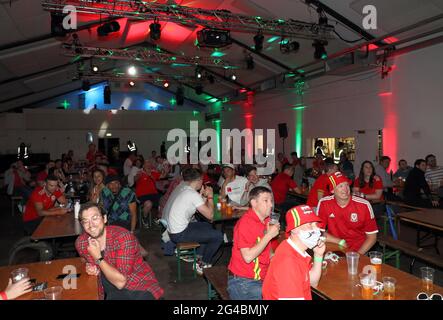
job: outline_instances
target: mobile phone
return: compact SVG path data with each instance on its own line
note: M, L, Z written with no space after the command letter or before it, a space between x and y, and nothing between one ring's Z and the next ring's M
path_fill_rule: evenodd
M37 292L45 290L47 287L47 282L41 282L43 283L39 283L33 286L32 291L36 291Z
M56 279L58 280L62 280L68 278L66 279L79 278L81 274L81 273L74 274L72 273L70 274L62 274L58 275Z

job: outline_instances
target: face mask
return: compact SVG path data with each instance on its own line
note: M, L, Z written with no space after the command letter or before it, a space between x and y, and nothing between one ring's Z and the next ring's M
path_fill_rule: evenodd
M298 235L301 241L310 249L314 248L318 243L321 233L319 229L314 229L316 230L308 231L300 230L299 234Z

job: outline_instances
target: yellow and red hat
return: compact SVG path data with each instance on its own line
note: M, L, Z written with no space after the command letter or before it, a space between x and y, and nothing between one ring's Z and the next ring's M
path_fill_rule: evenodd
M286 216L286 232L288 233L295 228L307 223L316 222L320 222L322 221L315 213L310 206L306 205L301 205L294 207L287 211Z
M351 182L346 176L344 176L340 171L336 172L335 173L328 176L329 180L329 185L331 186L331 190L333 190L335 187L344 182L347 182L350 186Z

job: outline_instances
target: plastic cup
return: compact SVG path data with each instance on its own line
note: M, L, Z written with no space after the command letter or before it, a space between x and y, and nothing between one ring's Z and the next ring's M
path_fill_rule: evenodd
M434 274L435 270L432 268L426 267L422 267L421 269L420 267L422 279L422 285L423 289L425 292L429 292L433 291L433 286Z
M56 287L51 287L44 290L44 295L46 300L61 300L63 288L60 286L54 286Z
M30 271L26 268L20 268L13 270L11 273L12 282L14 283L18 282L23 279L26 278L28 278L28 271Z
M270 217L269 225L270 224L277 224L279 223L280 215L280 214L275 212L271 212Z
M380 274L381 272L381 268L383 257L383 253L376 251L370 251L369 254L371 264L375 267L377 274Z
M384 300L395 300L395 293L396 279L392 277L383 277L383 284L384 292L383 296Z
M348 274L355 275L358 273L358 269L359 255L357 252L347 252L346 255L347 262L348 268Z
M363 273L359 275L361 287L361 294L363 299L366 300L372 300L373 298L373 288L375 285L376 281L374 277L369 274L368 274Z
M216 206L217 204L217 210L220 211L221 209L221 203L217 203Z

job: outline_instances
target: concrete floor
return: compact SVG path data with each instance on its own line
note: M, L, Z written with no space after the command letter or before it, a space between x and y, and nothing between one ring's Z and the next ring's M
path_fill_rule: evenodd
M182 262L182 276L183 278L181 282L176 282L177 270L177 264L175 256L164 256L161 247L161 231L159 226L154 225L150 228L139 231L137 235L141 243L148 251L149 255L146 259L153 269L160 284L165 289L165 299L172 300L203 300L207 299L207 282L201 277L193 278L192 265L191 263ZM10 200L4 196L0 196L0 266L7 265L9 252L12 245L23 235L20 217L17 212L14 216L11 216ZM400 239L413 243L415 242L415 230L411 227L407 225L402 225ZM226 265L229 261L231 253L231 247L225 247L220 253L220 258L217 263ZM408 272L409 268L410 258L402 255L401 262L401 269ZM437 270L435 282L443 287L443 274L441 270ZM419 267L423 266L422 262L416 261L414 269L414 274L419 276ZM226 231L230 240L233 228L228 226ZM440 243L440 249L443 253L442 243Z

